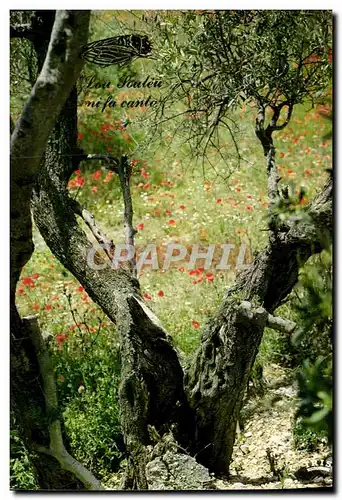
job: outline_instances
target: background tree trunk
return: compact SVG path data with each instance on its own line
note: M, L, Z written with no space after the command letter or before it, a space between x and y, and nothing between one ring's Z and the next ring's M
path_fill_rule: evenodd
M51 36L51 41L46 58L40 53L38 60L44 64L24 110L11 135L11 273L10 277L11 363L11 421L18 430L26 446L31 452L38 477L39 486L43 489L59 489L65 485L69 488L78 488L81 484L76 481L70 473L61 470L59 465L55 460L45 456L42 460L32 451L37 441L48 446L49 436L47 430L44 396L41 387L40 372L36 354L25 323L19 316L15 303L16 288L22 269L31 257L33 250L30 199L48 137L63 105L78 76L83 63L78 57L80 48L87 40L89 11L59 11L51 32L54 13L46 10L46 17L42 11L34 17L34 23L23 32L17 27L11 30L11 36L38 37L37 46L46 49Z

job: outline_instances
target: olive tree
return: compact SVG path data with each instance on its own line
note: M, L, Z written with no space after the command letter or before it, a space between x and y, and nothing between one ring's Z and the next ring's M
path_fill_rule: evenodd
M254 104L257 109L255 132L264 152L270 202L268 243L225 295L217 312L207 323L203 331L200 346L192 361L188 362L174 345L171 332L167 332L144 299L132 265L115 269L110 265L116 243L106 236L86 208L70 198L67 188L68 180L81 161L91 161L95 157L77 147L77 91L71 84L64 107L56 106L54 116L59 113L57 124L52 131L53 119L40 137L34 154L42 159L19 173L30 181L24 186L26 222L12 244L27 241L30 248L16 251L20 256L13 262L12 298L21 267L33 251L30 236L23 228L30 228L29 199L34 185L31 207L36 225L51 250L113 322L119 335L122 365L120 391L121 423L128 455L128 464L123 485L125 489L148 489L152 485L148 464L158 456L163 456L167 449L188 454L217 474L228 474L235 436L235 430L247 382L266 326L278 329L291 328L284 319L274 316L275 311L297 282L299 266L313 254L321 251L332 233L332 178L307 208L305 218L298 220L279 218L277 209L282 198L275 158L274 134L289 124L295 105L308 100L315 102L330 81L329 50L331 43L331 14L326 12L272 11L194 12L157 14L153 21L159 37L158 68L173 81L163 96L154 116L155 129L175 120L175 132L189 132L185 139L204 157L208 157L208 148L216 148L220 139L220 128L228 129L235 152L234 157L239 159L239 151L234 139L233 111L243 103ZM127 242L132 244L134 235L132 203L129 186L131 167L128 157L115 158L107 156L104 160L107 167L119 175L123 193ZM92 235L106 250L96 254L97 269L89 265L88 256L93 246L92 241L81 225L84 221ZM172 104L186 98L188 104L184 110L173 117ZM199 113L191 128L181 121L182 113ZM25 110L12 136L14 146L27 116ZM18 197L14 188L13 211ZM27 137L32 139L34 130L27 130ZM18 171L13 148L14 172ZM75 82L76 74L73 68L71 81ZM266 124L266 110L272 113ZM77 22L83 14L75 13Z

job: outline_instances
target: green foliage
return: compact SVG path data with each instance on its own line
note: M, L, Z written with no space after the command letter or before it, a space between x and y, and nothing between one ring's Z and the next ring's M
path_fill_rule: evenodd
M10 434L11 455L10 462L10 488L14 490L38 490L38 486L36 480L35 471L27 451L17 432L13 429Z
M293 443L296 449L302 450L313 451L317 450L322 444L326 444L327 440L326 434L325 430L318 430L307 425L303 422L303 418L300 417L295 421L292 429L293 439Z
M332 13L327 11L254 10L256 11L188 11L184 15L172 12L158 15L152 24L157 34L157 57L160 77L170 79L171 85L162 94L154 122L163 129L166 122L174 121L174 130L183 135L192 155L204 157L214 169L220 160L224 160L230 174L234 165L239 167L243 158L238 147L239 118L233 113L244 105L261 106L270 112L280 105L287 110L298 104L310 102L314 104L320 101L330 85L332 75L331 58L332 36Z
M300 277L300 287L294 304L300 328L293 335L293 344L298 351L297 360L302 360L302 367L297 374L300 402L297 417L302 417L302 424L313 430L326 433L330 444L332 440L333 427L332 392L333 387L332 378L332 260L331 249L322 252L321 256L316 256L304 269Z
M56 375L58 383L59 397L66 438L72 455L99 477L103 476L118 469L122 453L116 444L122 441L120 428L118 398L118 391L120 372L120 364L117 345L112 331L105 330L99 330L93 337L87 332L78 331L73 338L63 343L62 348L55 348ZM112 338L108 338L108 334L112 334Z
M118 448L117 442L122 441L120 427L117 394L117 380L114 384L108 379L99 381L96 391L86 389L70 401L63 413L63 417L67 439L69 443L70 451L74 457L87 467L99 478L106 476L110 472L114 472L118 470L123 451Z
M312 257L301 272L294 302L294 308L297 318L296 320L299 326L298 330L294 334L292 340L294 345L299 352L306 351L307 357L313 361L320 354L327 354L331 352L332 329L332 254L331 249L323 251L320 255Z
M331 361L319 356L315 363L311 363L307 360L304 361L302 369L298 374L299 396L301 400L297 414L297 417L303 417L303 424L318 431L325 432L330 443L332 442L333 432L332 386L332 366Z
M271 10L257 11L228 11L217 13L213 16L204 16L203 31L199 41L205 57L211 62L211 71L215 72L214 82L218 83L221 95L232 105L238 105L248 99L266 106L273 106L284 100L294 105L308 98L316 99L322 95L322 91L329 83L332 75L328 59L332 41L332 14L328 11L305 11Z

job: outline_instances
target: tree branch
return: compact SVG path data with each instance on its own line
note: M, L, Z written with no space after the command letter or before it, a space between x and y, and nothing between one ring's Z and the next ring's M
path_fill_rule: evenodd
M272 316L270 313L267 318L267 326L270 328L278 331L287 333L291 334L296 328L296 323L292 321L280 317Z
M16 124L11 140L11 156L12 162L21 162L25 157L26 171L27 175L34 175L39 168L41 157L44 151L46 142L65 101L77 79L84 62L79 57L79 49L86 41L90 15L88 11L58 11L51 35L51 39L45 61L41 72L33 88L29 99L20 118ZM18 172L14 169L14 179L22 173L22 169Z
M266 309L262 307L253 307L251 302L247 301L242 301L238 309L238 313L245 319L247 319L250 323L259 324L263 324L263 325L278 331L280 331L288 333L292 333L296 327L296 323L289 320L278 317L273 316L267 313Z
M266 129L266 134L270 136L271 136L274 131L278 131L284 129L288 124L291 118L293 109L293 104L288 102L289 101L285 101L276 106L271 106L271 107L273 111L273 115L270 123ZM282 108L286 106L288 106L288 108L285 120L281 125L277 125L278 119L279 119Z
M75 213L81 217L87 225L98 242L100 244L110 260L111 262L114 256L115 246L112 240L106 236L96 224L94 215L84 208L78 201L74 200L70 200L71 205Z
M112 155L106 154L85 154L82 158L81 160L87 161L92 160L98 160L107 162L107 168L117 173L119 173L119 168L120 160Z
M54 457L60 464L62 468L71 472L84 484L87 489L94 490L105 490L100 482L94 477L92 473L70 455L65 448L63 441L60 419L55 416L58 415L58 406L57 393L53 365L39 328L37 317L31 316L23 319L27 326L32 343L35 349L42 378L44 394L46 405L46 411L51 421L48 427L50 439L50 445L48 449L43 446L36 445L37 451L46 453Z

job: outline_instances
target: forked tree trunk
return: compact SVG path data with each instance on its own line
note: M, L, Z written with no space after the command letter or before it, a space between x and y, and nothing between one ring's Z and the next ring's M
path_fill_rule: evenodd
M137 281L127 269L110 269L92 270L87 263L87 257L92 246L85 233L80 229L74 211L75 207L66 190L67 181L74 167L71 155L76 147L76 117L76 97L73 93L65 107L49 145L33 201L34 218L41 233L51 250L82 284L91 297L117 326L120 342L122 365L120 394L121 422L129 457L125 489L147 489L146 466L149 456L147 446L153 443L147 427L152 425L161 436L172 428L178 443L214 472L228 474L235 436L236 424L248 378L270 314L291 291L298 278L298 269L313 253L321 251L325 243L321 237L331 233L331 181L309 210L313 220L302 227L293 226L271 236L269 245L240 277L224 299L219 311L204 330L200 347L193 366L187 371L183 385L183 370L170 338L143 300ZM62 150L66 155L57 156ZM98 263L106 261L98 257ZM77 214L83 213L78 206Z
M216 473L228 475L235 437L235 430L242 403L244 393L257 352L259 348L265 326L272 323L270 316L292 290L297 281L299 268L312 255L328 247L331 241L332 229L332 179L330 178L325 187L308 209L306 216L301 223L282 224L280 229L274 216L273 208L279 196L278 189L279 178L275 161L275 150L272 138L272 133L285 127L289 121L292 113L292 106L289 107L286 118L282 125L276 124L284 104L280 104L274 111L270 124L265 128L265 109L261 106L256 119L256 133L264 149L268 179L268 191L270 203L269 222L270 233L268 246L255 259L248 269L241 274L236 283L228 292L218 312L205 328L201 341L201 346L186 378L187 392L191 407L196 411L196 433L195 444L198 460Z

